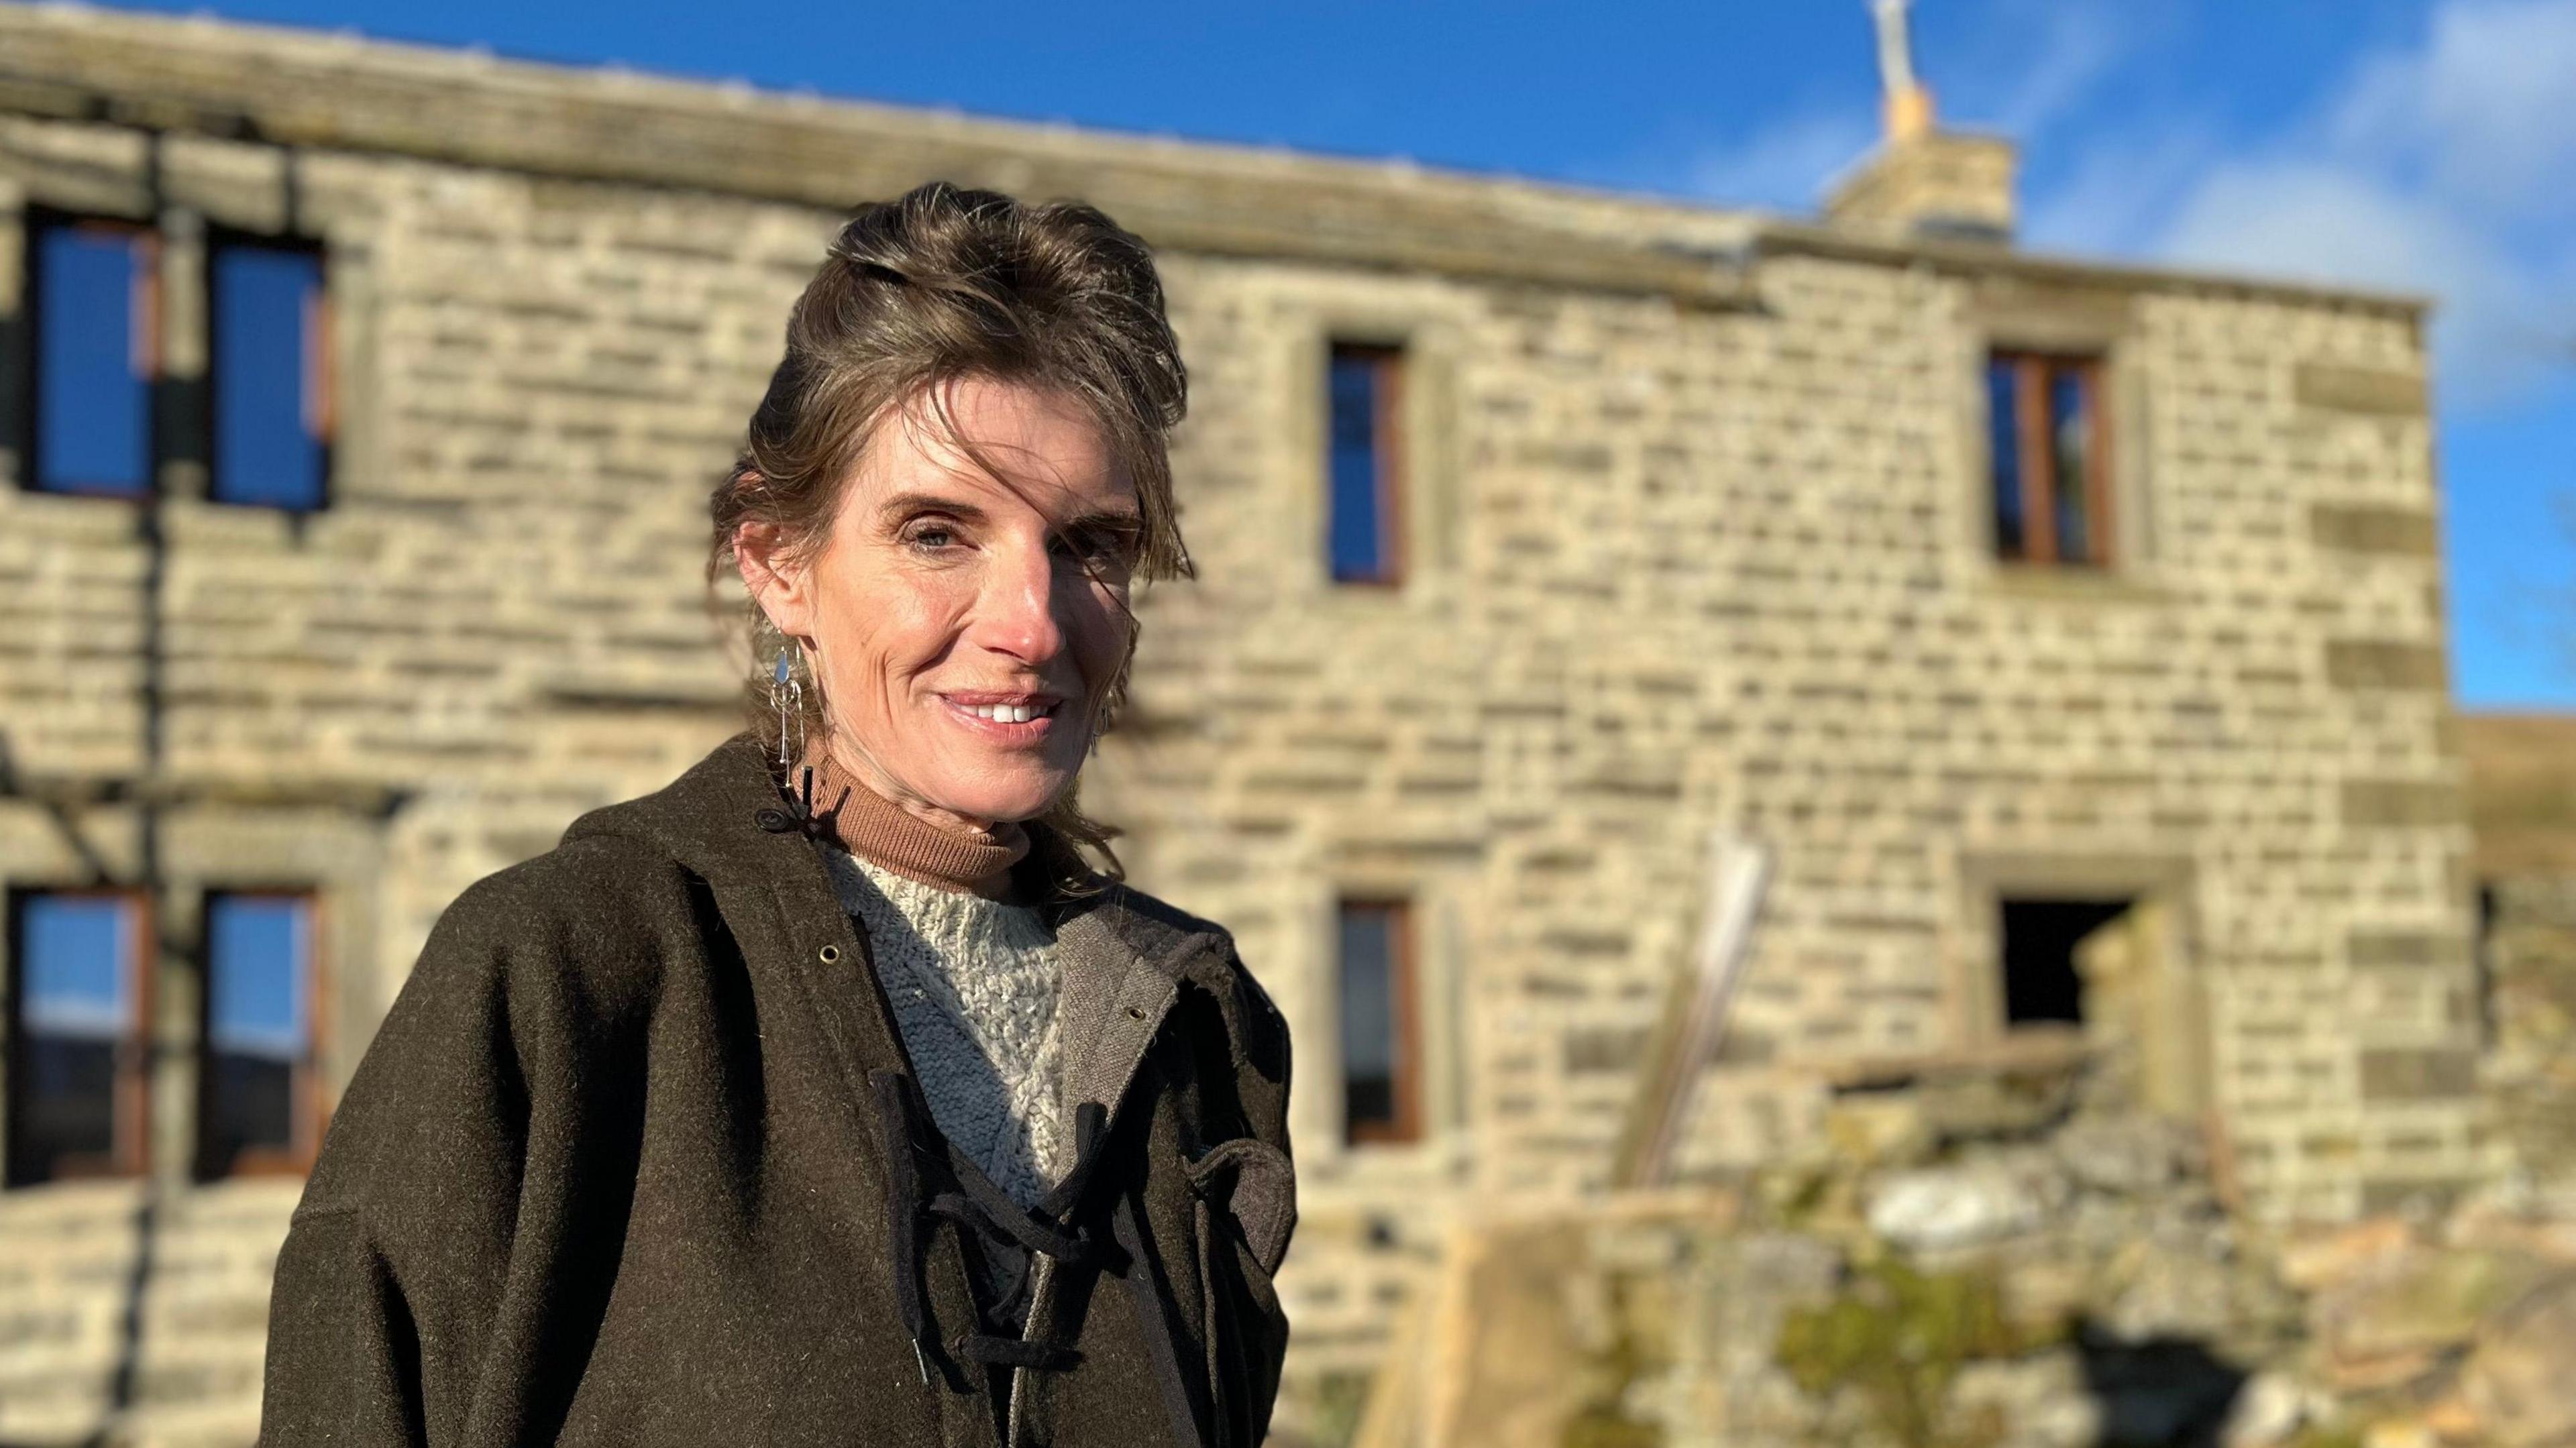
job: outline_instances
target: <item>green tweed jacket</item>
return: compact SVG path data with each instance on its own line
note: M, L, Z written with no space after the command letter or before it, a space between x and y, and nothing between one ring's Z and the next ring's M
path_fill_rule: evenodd
M1046 1203L1026 1211L992 1186L932 1124L866 952L807 837L818 827L745 735L725 743L660 793L586 814L551 852L479 882L446 911L341 1102L276 1268L261 1442L495 1448L524 1444L1008 1445L1255 1445L1266 1432L1288 1328L1271 1281L1295 1224L1285 1120L1290 1048L1284 1023L1221 929L1086 871L1044 830L1027 863L1064 958L1065 1095L1077 1127L1076 1167Z

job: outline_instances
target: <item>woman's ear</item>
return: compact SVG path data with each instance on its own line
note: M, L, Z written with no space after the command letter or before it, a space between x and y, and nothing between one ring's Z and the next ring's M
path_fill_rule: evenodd
M737 526L733 549L739 573L749 593L780 633L796 638L812 635L813 604L810 562L790 546L785 531L775 524L747 521Z

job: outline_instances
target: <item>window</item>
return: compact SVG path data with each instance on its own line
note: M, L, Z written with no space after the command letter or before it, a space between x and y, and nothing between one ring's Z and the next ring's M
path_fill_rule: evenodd
M1998 557L2017 561L2107 567L2111 557L2108 430L2100 358L1999 351L1990 357L1987 380L1994 540Z
M323 506L331 426L330 339L322 251L310 245L219 235L209 252L212 420L212 496L219 501L305 511Z
M39 217L31 225L27 251L34 345L31 484L41 491L139 497L150 489L152 465L152 387L158 371L160 321L157 234L127 222Z
M313 902L303 895L233 893L212 895L207 899L204 1043L200 1058L200 1175L209 1176L263 1172L301 1172L310 1165L321 1129L314 1069Z
M2048 1023L2076 1024L2087 1020L2083 976L2077 965L2078 946L2098 929L2129 913L2134 900L2007 899L2001 903L2005 1020L2008 1027Z
M1329 348L1327 437L1328 485L1327 548L1334 582L1394 586L1402 581L1402 451L1401 406L1404 357L1400 348L1336 343Z
M156 438L154 397L163 349L159 235L137 222L36 213L31 217L26 255L30 331L29 486L48 492L131 498L148 496L166 436ZM322 250L311 243L219 232L209 239L207 271L208 436L175 441L205 444L211 467L210 496L219 501L300 511L324 506L334 406L331 384L332 343Z
M1410 912L1405 902L1345 900L1338 907L1338 973L1345 1140L1351 1144L1411 1142L1420 1138L1420 1038Z
M11 1186L85 1176L140 1173L144 1163L148 936L139 899L119 893L23 893L12 900L7 1176Z

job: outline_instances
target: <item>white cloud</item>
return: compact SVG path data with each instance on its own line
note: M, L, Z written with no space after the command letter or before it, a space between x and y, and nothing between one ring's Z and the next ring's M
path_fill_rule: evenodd
M2569 117L2570 90L2576 88L2576 4L2563 0L2451 0L2436 11L2423 50L2379 56L2364 65L2337 104L2326 128L2340 149L2414 172L2429 185L2463 201L2521 215L2540 208L2565 213L2576 206L2576 125Z
M2440 209L2390 189L2368 174L2334 166L2284 161L2223 165L2200 179L2168 222L2160 239L2162 252L2181 261L2340 281L2398 291L2429 288L2461 293L2505 265L2484 242Z
M2090 146L2076 161L2073 173L2044 193L2034 193L2023 204L2022 236L2045 249L2078 253L2136 253L2165 229L2173 209L2224 152L2220 138L2205 125L2182 123L2157 131L2112 137Z
M2430 294L2436 298L2436 365L2447 391L2470 406L2509 404L2543 379L2554 361L2552 351L2576 336L2576 307L2570 307L2568 256L2529 255L2440 196L2402 189L2365 168L2277 161L2223 166L2206 176L2181 204L2161 238L2160 253L2184 263Z
M1802 112L1738 142L1707 149L1685 166L1682 190L1724 204L1799 211L1813 207L1825 182L1869 149L1876 139L1876 121L1865 115L1821 108Z
M2567 116L2576 85L2576 0L2438 0L2420 43L2364 57L2314 109L2272 137L2230 147L2169 130L2101 137L2067 184L2032 205L2026 235L2045 246L2140 253L2190 264L2431 294L2438 301L2433 345L2446 396L2472 408L2511 406L2576 359L2576 129Z

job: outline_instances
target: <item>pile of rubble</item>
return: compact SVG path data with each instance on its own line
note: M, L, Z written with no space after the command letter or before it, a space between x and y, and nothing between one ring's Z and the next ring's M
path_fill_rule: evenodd
M2306 1232L2259 1229L2228 1209L2198 1131L2149 1114L2090 1105L2080 1062L2054 1079L1973 1073L1846 1095L1832 1110L1832 1152L1716 1189L1656 1194L1461 1229L1437 1290L1374 1386L1355 1441L1373 1448L1436 1444L1545 1448L1795 1448L1818 1444L1927 1448L2077 1448L2100 1444L2281 1448L2536 1448L2576 1444L2576 1223L2500 1192L2423 1219L2391 1217Z

